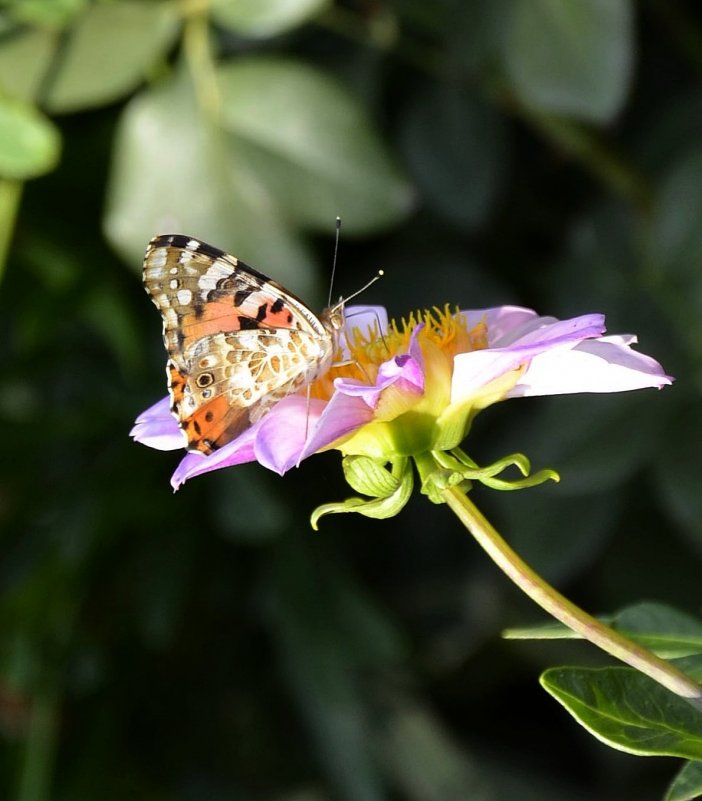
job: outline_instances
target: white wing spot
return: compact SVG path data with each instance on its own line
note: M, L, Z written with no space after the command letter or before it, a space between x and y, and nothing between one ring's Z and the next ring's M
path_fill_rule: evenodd
M201 291L201 295L205 300L208 293L216 288L218 282L231 276L233 272L231 265L216 260L200 277L198 282L198 286Z
M156 249L152 251L149 261L151 266L156 267L163 267L166 263L168 255L168 250L162 247Z
M186 306L190 304L192 300L192 292L187 289L182 289L177 292L177 298L179 305Z
M259 334L255 331L243 331L237 332L237 340L239 347L243 350L258 351L259 347L258 343L259 339Z

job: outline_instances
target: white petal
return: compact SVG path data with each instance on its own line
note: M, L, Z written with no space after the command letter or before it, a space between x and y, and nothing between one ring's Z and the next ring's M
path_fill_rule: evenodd
M654 359L630 349L627 344L637 341L635 337L625 335L607 337L583 342L568 351L562 349L547 351L533 358L527 370L512 390L508 393L508 397L517 397L588 392L593 393L619 392L649 387L660 387L672 383L672 379L665 375L660 365Z

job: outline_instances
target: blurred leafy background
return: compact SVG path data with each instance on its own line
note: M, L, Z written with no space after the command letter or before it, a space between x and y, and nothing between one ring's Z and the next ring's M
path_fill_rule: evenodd
M619 754L590 738L537 685L539 671L556 663L601 664L606 660L584 644L503 641L501 629L544 619L489 562L446 510L417 497L397 519L381 522L337 517L313 534L307 518L315 505L347 496L337 454L318 456L282 479L253 464L196 479L174 496L167 481L178 456L137 447L126 436L136 414L166 393L160 319L139 284L146 241L157 232L182 231L232 251L322 308L327 290L335 214L344 218L337 291L349 293L382 266L387 277L365 296L396 314L447 301L467 307L516 302L558 316L603 310L611 332L632 331L678 381L667 391L510 402L480 415L465 449L482 463L517 449L562 473L560 486L510 494L477 490L475 499L523 556L590 612L607 612L641 599L661 600L697 615L701 610L702 510L699 470L702 440L702 14L697 3L676 0L167 0L4 0L0 5L0 237L2 325L0 526L0 797L20 801L136 798L157 801L450 801L562 801L645 801L662 798L677 763Z

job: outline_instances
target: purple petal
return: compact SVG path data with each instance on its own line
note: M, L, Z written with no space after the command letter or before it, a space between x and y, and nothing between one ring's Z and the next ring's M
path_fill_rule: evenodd
M373 410L362 397L347 394L337 391L326 406L311 434L298 456L297 463L328 446L335 441L359 428L363 425L372 421L374 416Z
M504 347L496 347L459 354L454 361L454 372L452 382L451 403L463 401L497 378L529 362L536 356L544 352L557 349L568 350L584 340L599 336L604 330L604 316L599 314L590 314L562 321L537 317L524 321L519 328L519 337ZM503 332L501 341L509 340L515 329Z
M397 385L397 389L416 395L422 394L424 390L424 371L422 354L417 339L420 332L424 326L420 324L413 330L410 340L408 353L396 356L383 363L379 368L375 385L368 385L353 379L346 380L339 378L334 383L336 391L345 395L362 398L369 407L373 409L377 408L382 392L390 386Z
M187 480L195 476L218 469L248 462L255 461L254 446L259 423L246 430L237 438L221 448L208 455L201 454L196 452L189 452L180 462L171 479L172 485L175 491Z
M514 397L592 392L618 392L650 387L659 388L672 382L671 378L665 374L660 364L652 358L631 349L630 345L636 342L636 337L625 335L605 337L581 343L571 350L547 351L533 358L527 370L507 396Z
M352 379L346 380L339 378L334 381L335 392L321 416L299 457L299 461L324 448L373 420L374 414L384 390L392 386L401 392L420 396L424 390L424 381L423 358L417 339L422 326L415 327L410 340L409 353L400 355L388 360L380 366L375 385L368 385Z
M298 395L294 395L281 400L261 422L254 445L255 458L264 466L282 475L301 460L306 437L314 430L327 404L320 399L311 399Z
M551 321L555 318L547 318L539 317L535 311L527 308L515 306L502 306L475 310L461 310L460 314L467 320L469 330L482 321L486 324L488 333L488 343L490 347L501 347L509 344L522 335L535 320L546 320Z
M159 450L171 450L183 448L185 444L184 435L170 410L170 397L165 397L140 414L129 434L138 442Z

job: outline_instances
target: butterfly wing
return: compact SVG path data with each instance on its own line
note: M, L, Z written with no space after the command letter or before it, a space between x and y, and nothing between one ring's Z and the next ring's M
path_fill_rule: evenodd
M169 357L167 368L172 411L186 436L189 449L209 453L230 441L267 412L277 401L313 380L328 364L336 344L336 331L317 318L300 300L270 279L229 254L193 238L181 235L160 235L150 241L144 261L144 281L147 291L162 315L164 341Z

